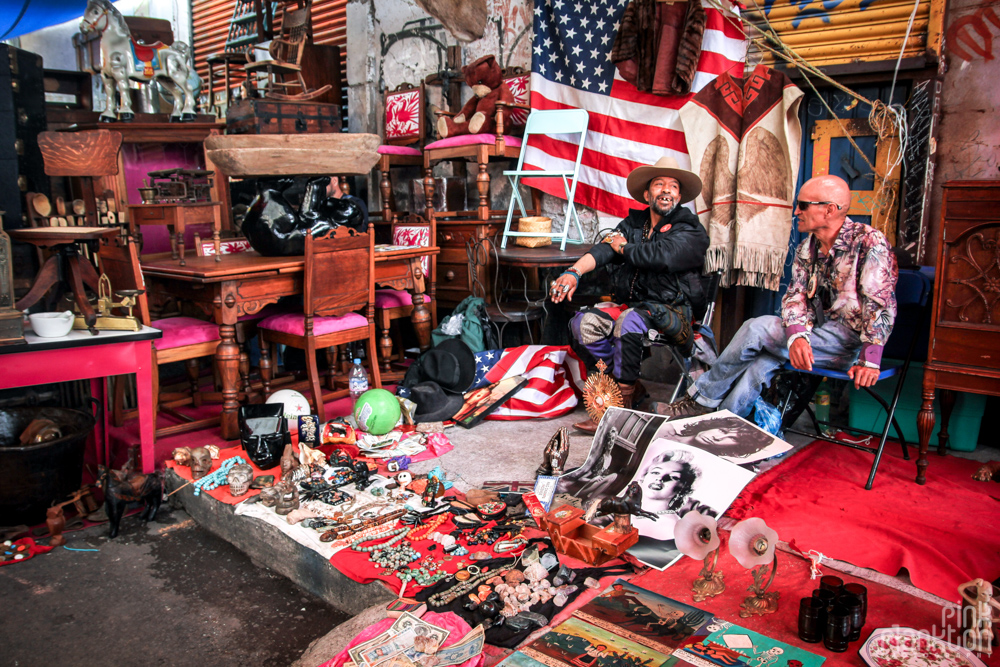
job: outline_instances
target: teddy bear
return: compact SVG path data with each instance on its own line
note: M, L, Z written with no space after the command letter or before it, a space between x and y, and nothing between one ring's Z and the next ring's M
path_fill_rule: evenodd
M443 116L438 119L437 129L440 139L465 134L492 133L496 130L495 115L497 100L512 104L516 102L507 84L503 81L502 70L493 55L487 55L462 68L465 81L473 90L474 96L468 100L459 113L452 117ZM506 107L503 112L504 126L508 122L511 111L510 107Z

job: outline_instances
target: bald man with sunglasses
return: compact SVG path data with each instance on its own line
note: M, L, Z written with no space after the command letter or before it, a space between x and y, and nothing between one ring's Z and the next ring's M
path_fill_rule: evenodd
M762 316L745 322L716 363L689 388L687 397L670 404L653 404L656 412L673 417L695 416L723 408L747 418L762 389L786 360L796 368L809 371L815 366L846 371L857 388L871 387L878 378L883 348L891 332L896 314L895 288L898 272L895 257L884 235L870 226L852 221L847 216L852 194L846 182L837 176L827 175L808 180L801 188L795 210L799 231L808 235L796 250L789 287L782 301L781 316Z

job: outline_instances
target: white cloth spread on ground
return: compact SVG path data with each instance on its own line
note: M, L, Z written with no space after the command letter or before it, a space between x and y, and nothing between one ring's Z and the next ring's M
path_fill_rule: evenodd
M700 175L703 185L702 192L695 201L696 210L711 239L705 266L706 271L724 270L722 286L743 285L777 290L783 275L794 206L795 185L800 161L801 131L798 109L803 93L785 74L759 64L746 79L724 72L681 108L680 116L694 172Z

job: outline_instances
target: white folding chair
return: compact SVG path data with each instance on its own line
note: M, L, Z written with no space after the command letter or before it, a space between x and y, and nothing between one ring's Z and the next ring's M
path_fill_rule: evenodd
M505 248L508 237L534 237L545 236L560 240L560 250L564 250L567 242L584 243L584 234L575 207L574 200L579 170L589 122L589 115L587 111L579 109L562 110L532 111L527 119L521 151L516 170L503 172L509 179L512 189L501 247ZM515 201L523 217L527 215L518 185L522 177L535 178L562 178L567 200L562 231L548 233L511 231ZM579 134L579 144L572 170L523 170L523 164L531 135L572 135ZM580 239L568 240L571 216Z

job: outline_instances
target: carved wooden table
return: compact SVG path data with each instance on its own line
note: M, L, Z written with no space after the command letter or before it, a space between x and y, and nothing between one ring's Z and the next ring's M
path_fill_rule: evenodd
M948 441L948 424L957 391L994 395L1000 395L1000 240L1000 181L953 181L945 184L928 357L924 370L922 407L918 419L920 449L917 464L917 483L925 484L928 446L935 422L933 402L936 389L942 389L941 404L942 425L939 434L938 454L945 455Z
M235 324L240 316L257 313L265 306L286 296L301 295L303 290L304 257L265 257L252 251L222 256L221 262L210 256L191 258L184 267L169 258L144 262L142 268L150 293L171 296L198 305L219 324L221 341L215 355L223 385L222 436L230 441L239 438L237 419L239 382L239 349L235 337ZM411 291L414 308L411 318L422 351L430 347L431 316L426 304L425 283L420 261L423 256L439 254L438 247L416 247L375 254L375 282L379 285Z

